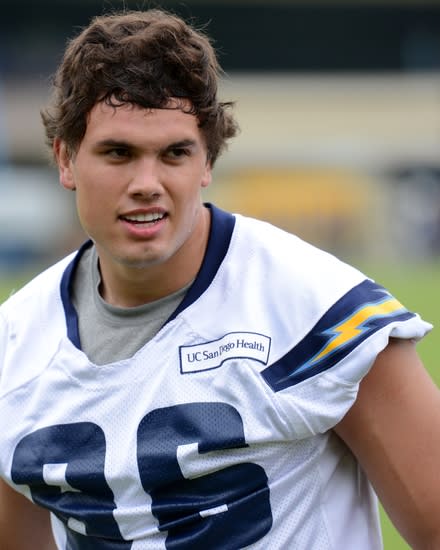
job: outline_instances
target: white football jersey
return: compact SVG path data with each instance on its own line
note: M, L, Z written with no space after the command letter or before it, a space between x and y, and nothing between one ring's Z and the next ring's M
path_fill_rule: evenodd
M408 310L383 288L334 257L273 226L212 207L212 227L203 266L180 306L157 334L131 358L102 366L93 365L81 349L76 312L68 293L81 250L48 269L0 307L0 474L11 486L51 512L58 548L72 550L151 550L155 549L202 550L264 549L279 550L375 550L382 547L375 495L353 456L332 430L355 401L359 384L390 337L419 339L432 327Z

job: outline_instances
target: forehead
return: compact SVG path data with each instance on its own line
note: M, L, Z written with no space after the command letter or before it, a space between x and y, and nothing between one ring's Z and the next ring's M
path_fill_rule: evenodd
M132 104L125 104L115 107L103 102L97 103L89 113L87 121L87 126L83 141L92 141L110 138L124 139L130 141L144 140L157 142L173 140L190 139L203 142L203 138L198 124L198 120L196 116L187 112L190 106L189 102L170 100L168 107L161 109L148 109Z

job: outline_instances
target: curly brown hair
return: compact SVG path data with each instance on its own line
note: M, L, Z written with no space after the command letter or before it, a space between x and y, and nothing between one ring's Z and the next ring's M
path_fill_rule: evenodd
M129 11L95 17L87 28L68 44L62 61L54 77L52 101L41 113L48 145L52 149L55 138L63 139L71 156L76 152L86 131L88 114L97 102L103 101L115 107L128 103L147 108L165 108L172 97L189 99L190 107L185 111L196 116L206 141L209 161L213 164L226 145L226 141L236 135L238 126L230 110L232 102L219 102L217 98L218 79L222 72L210 40L204 32L191 26L175 15L158 9L144 11Z

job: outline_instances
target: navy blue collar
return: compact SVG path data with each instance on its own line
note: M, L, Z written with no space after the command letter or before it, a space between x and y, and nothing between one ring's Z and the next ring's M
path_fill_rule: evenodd
M235 223L235 217L231 214L222 210L211 204L205 204L211 210L211 221L210 232L206 252L200 269L196 277L179 306L168 319L165 324L172 320L182 311L198 299L208 288L216 274L228 250ZM85 250L91 247L93 243L89 240L81 246L74 258L64 271L60 286L61 297L65 313L67 332L68 337L77 348L81 349L78 321L78 316L71 299L73 279L76 269Z

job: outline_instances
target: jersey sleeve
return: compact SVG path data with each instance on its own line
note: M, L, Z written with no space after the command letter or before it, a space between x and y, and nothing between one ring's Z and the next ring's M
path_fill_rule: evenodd
M262 376L275 394L279 404L297 438L326 432L339 422L356 399L360 381L368 372L378 355L387 345L390 338L420 339L433 327L421 319L419 315L408 310L384 288L367 278L350 290L328 309L308 333L285 355L263 370Z

